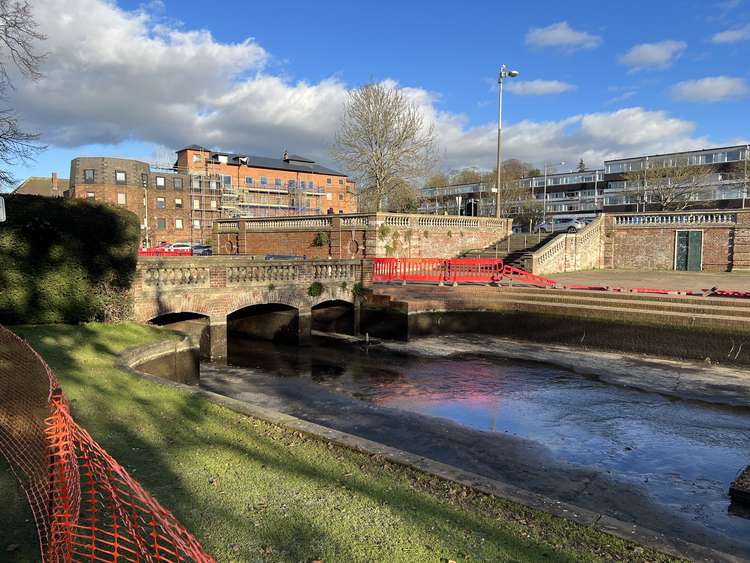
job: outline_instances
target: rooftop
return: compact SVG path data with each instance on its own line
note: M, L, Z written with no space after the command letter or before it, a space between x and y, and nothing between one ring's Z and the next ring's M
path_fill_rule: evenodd
M68 189L69 185L69 179L64 178L31 176L22 182L13 192L14 194L25 195L35 195L51 197L62 197L64 191Z
M318 164L313 160L299 155L289 154L285 152L282 158L276 158L216 151L194 144L177 151L178 153L189 150L194 151L200 151L208 154L208 161L218 163L220 155L227 158L227 164L243 165L260 168L301 172L311 172L328 175L346 177L346 174L323 166Z

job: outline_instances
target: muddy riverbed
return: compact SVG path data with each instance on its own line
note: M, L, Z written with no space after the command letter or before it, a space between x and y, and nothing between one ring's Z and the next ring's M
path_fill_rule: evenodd
M416 356L390 353L376 347L319 342L319 346L300 349L248 341L229 360L229 364L203 363L200 384L208 389L444 462L687 540L750 558L750 514L729 503L728 485L750 461L750 409L690 401L610 384L551 364L502 358L475 352L461 352L461 339L453 341L454 353L442 357Z

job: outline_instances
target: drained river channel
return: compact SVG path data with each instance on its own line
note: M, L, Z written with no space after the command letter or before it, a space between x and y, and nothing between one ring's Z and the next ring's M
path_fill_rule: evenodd
M228 363L202 363L201 386L209 390L398 448L679 538L750 559L750 511L730 503L727 489L740 470L750 463L750 409L682 399L613 384L549 364L504 358L493 354L462 351L461 343L480 337L463 336L456 339L450 354L435 356L418 352L419 338L395 351L382 347L320 339L310 348L279 347L270 343L244 341L231 347Z

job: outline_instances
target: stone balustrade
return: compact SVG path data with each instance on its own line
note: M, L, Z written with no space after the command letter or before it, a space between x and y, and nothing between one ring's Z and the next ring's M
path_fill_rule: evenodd
M324 283L345 281L354 283L362 281L363 269L361 260L282 260L274 261L254 260L243 257L174 257L170 258L156 257L141 257L138 264L135 287L143 291L156 290L161 291L262 285L309 284L314 281Z
M702 211L700 212L677 212L655 213L623 214L617 214L613 215L614 223L614 227L627 227L632 226L641 227L654 226L659 227L679 225L731 225L737 223L737 213L725 212Z
M532 254L531 266L532 272L538 275L550 275L556 273L586 269L602 268L604 243L604 221L601 216L577 233L562 233Z

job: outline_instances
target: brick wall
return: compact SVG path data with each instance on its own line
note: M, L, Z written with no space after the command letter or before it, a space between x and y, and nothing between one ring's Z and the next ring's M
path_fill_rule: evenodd
M384 214L331 215L305 218L232 220L216 222L214 238L217 242L217 249L221 254L282 255L305 256L309 258L330 258L357 259L376 257L456 257L469 250L481 249L507 236L512 220L466 217ZM319 236L327 237L328 243L321 246L314 244Z
M604 259L605 267L620 269L652 269L673 270L675 265L676 235L678 231L699 231L703 233L703 271L728 271L742 266L743 254L735 255L735 237L743 233L746 225L750 225L750 213L742 211L728 213L711 211L707 212L644 213L627 215L643 224L616 224L618 215L609 215L605 217L605 228ZM667 216L673 223L663 224Z

